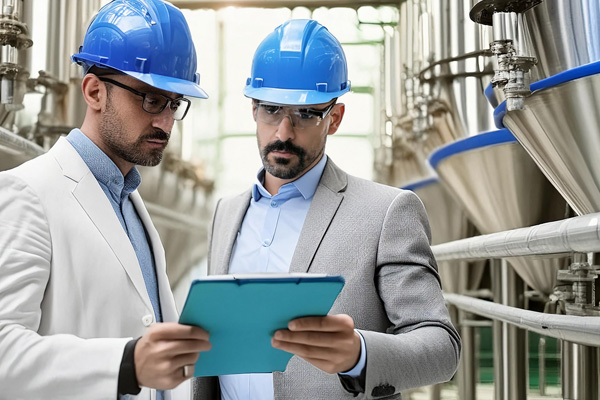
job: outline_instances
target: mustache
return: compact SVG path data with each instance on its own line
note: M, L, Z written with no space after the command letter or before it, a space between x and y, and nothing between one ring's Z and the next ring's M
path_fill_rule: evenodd
M303 157L305 153L304 149L295 145L288 141L284 142L280 140L277 140L271 143L270 143L264 147L263 151L263 155L267 156L266 155L271 152L276 151L289 152L295 154L299 157Z
M157 139L155 140L163 140L168 141L170 138L170 133L165 132L161 129L156 129L151 133L147 134L140 137L140 141Z

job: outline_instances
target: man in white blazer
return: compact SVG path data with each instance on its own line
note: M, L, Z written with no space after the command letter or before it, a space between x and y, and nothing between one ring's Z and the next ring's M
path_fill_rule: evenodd
M225 375L194 380L195 400L274 399L300 400L365 399L400 399L403 390L448 380L453 376L459 362L460 338L451 323L442 295L436 263L430 248L429 226L423 205L414 193L378 184L347 175L325 155L326 138L338 130L346 108L335 100L350 90L344 53L340 44L326 28L312 20L290 20L264 39L255 53L251 76L245 88L245 95L253 99L252 110L257 126L258 145L263 164L252 189L240 195L221 199L216 207L211 234L208 269L210 274L273 272L304 272L343 275L345 285L327 317L303 318L291 321L287 329L276 332L272 340L274 347L294 354L285 371L268 374Z
M200 328L180 325L166 272L164 249L136 188L141 181L135 165L157 165L160 161L174 122L184 117L191 102L182 96L207 97L198 84L196 55L187 23L178 9L159 0L115 0L100 10L88 29L83 45L73 59L85 69L81 89L88 106L83 125L58 141L47 153L14 169L0 174L0 399L103 399L136 398L149 400L176 398L172 390L193 375L193 366L200 352L210 348L207 333ZM190 388L189 381L179 387L181 398L189 398Z

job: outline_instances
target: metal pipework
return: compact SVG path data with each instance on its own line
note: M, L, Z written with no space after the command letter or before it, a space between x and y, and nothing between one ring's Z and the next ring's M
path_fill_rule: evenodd
M594 347L600 347L600 319L587 317L549 314L527 310L478 299L463 295L444 293L446 302L463 310L495 320L499 320L542 335Z
M544 255L575 252L585 253L592 252L600 252L600 213L593 213L558 221L550 222L526 228L521 228L469 238L432 246L433 252L437 261L469 259L482 259L499 258L519 256Z
M596 281L600 275L600 268L597 266L592 266L586 262L575 262L570 265L568 270L559 270L557 273L557 286L554 293L551 297L554 300L560 302L567 315L590 316L600 316L600 308L597 304L595 292Z
M493 14L494 41L490 44L490 48L497 60L497 67L495 70L495 75L492 81L492 86L502 86L507 100L507 108L509 111L516 110L522 110L524 106L524 98L531 93L529 83L528 71L538 62L535 57L520 54L521 48L518 44L519 30L519 21L523 15L512 12L497 12Z
M22 108L20 104L19 96L15 95L15 88L20 89L18 86L18 80L23 80L23 75L28 73L23 66L18 64L18 56L19 50L29 48L33 43L28 34L28 29L26 25L20 21L23 8L23 0L2 0L1 4L0 29L0 104L11 104L15 103L15 97L17 97L17 104L10 111Z

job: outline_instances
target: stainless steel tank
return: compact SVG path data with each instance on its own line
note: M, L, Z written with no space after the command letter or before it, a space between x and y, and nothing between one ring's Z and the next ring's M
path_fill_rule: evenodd
M513 132L543 172L575 211L580 215L600 211L600 166L598 162L598 151L600 147L600 111L597 100L600 95L600 61L573 69L544 80L532 84L533 94L525 99L525 109L506 112L504 104L498 107L495 112L498 124L502 123Z
M462 205L465 211L480 232L484 234L530 226L564 218L565 202L544 176L526 152L508 130L502 130L485 133L455 142L439 149L431 155L430 161L447 189ZM566 265L566 258L536 258L515 257L507 259L526 283L540 293L546 296L552 293L556 280L556 272Z

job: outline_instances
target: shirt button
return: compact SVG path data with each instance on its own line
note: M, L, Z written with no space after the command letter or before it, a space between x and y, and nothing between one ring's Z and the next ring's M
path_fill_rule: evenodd
M271 207L277 207L278 205L279 204L275 201L272 201L271 203Z
M142 317L143 326L148 327L154 322L154 319L152 315L146 315Z
M266 247L270 245L271 243L271 241L267 239L268 240L263 241L262 245L264 246L262 247Z

